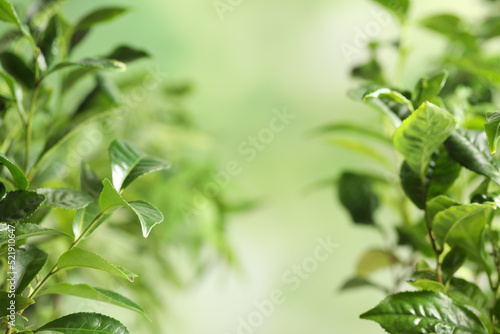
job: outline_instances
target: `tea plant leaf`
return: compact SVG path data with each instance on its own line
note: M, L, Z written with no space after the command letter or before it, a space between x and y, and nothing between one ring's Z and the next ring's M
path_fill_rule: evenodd
M103 23L111 20L126 13L129 9L122 7L105 7L93 11L88 14L79 20L75 26L71 39L69 47L69 52L71 52L88 34L91 28L95 25Z
M427 211L428 217L430 222L433 222L433 220L436 214L440 212L453 206L458 206L463 204L459 202L447 197L448 196L440 195L427 202Z
M16 274L15 277L15 281L16 293L21 294L28 286L45 264L47 260L48 255L44 252L36 247L27 245L24 245L15 250L15 270Z
M129 142L121 140L114 140L109 148L109 154L111 162L112 175L113 185L117 191L122 190L122 185L129 174L145 155L142 151Z
M484 21L480 30L479 36L483 38L488 39L494 38L500 36L500 17L498 16L493 16L488 18Z
M414 111L413 106L410 100L400 93L396 91L386 88L381 88L379 89L373 90L366 93L363 97L363 101L370 101L374 99L382 99L394 102L405 106L412 112Z
M365 136L368 138L372 139L388 144L392 145L392 140L386 136L381 133L380 131L371 129L369 126L359 125L355 123L345 122L338 122L323 126L313 130L311 134L317 134L321 135L333 133L344 132Z
M433 154L437 150L454 130L456 123L452 115L448 112L428 102L425 103L404 121L400 127L395 131L393 139L395 148L404 156L408 164L415 172L419 174L420 178L424 179L428 172L428 168Z
M396 256L392 253L385 250L379 249L373 249L366 252L361 258L358 263L356 272L358 277L367 277L372 273L380 269L384 268L389 267L399 262Z
M0 166L3 165L8 169L12 176L19 190L27 190L29 186L29 182L28 180L20 168L5 156L4 155L0 153Z
M53 321L52 321L37 329L36 332L51 331L66 334L130 334L127 328L117 320L101 314L95 313L83 313L75 313L67 315Z
M7 85L10 91L11 97L15 102L17 107L17 108L22 116L20 116L24 118L26 117L24 107L22 101L23 103L23 92L20 86L14 80L11 76L6 73L0 72L0 76L3 78Z
M110 59L87 58L79 61L69 61L56 64L52 69L48 70L45 74L45 78L50 75L60 70L70 67L77 67L91 69L104 70L108 70L122 72L126 70L126 65L123 63L116 60Z
M45 200L45 196L35 193L37 192L23 191L19 191L9 192L0 203L0 222L7 223L13 223L18 222L31 216L40 206Z
M66 252L62 254L58 261L57 268L62 269L72 267L84 267L91 268L99 270L118 276L128 279L129 281L133 281L133 279L138 276L128 271L126 273L118 267L112 264L106 260L99 256L91 252L75 247Z
M5 185L1 182L0 183L0 200L2 200L5 196L7 192Z
M62 188L41 188L36 190L36 192L45 196L47 200L42 204L44 205L73 210L80 209L84 208L90 204L93 200L91 196L84 194L75 190L68 189Z
M482 234L484 226L489 224L493 217L494 209L491 205L472 204L466 205L452 206L436 214L432 222L432 226L437 243L442 247L446 242L452 247L460 247L467 251L469 256L482 263L483 259L481 252L482 238Z
M371 225L376 224L373 215L379 205L379 200L372 188L372 182L364 176L348 172L344 172L340 177L338 185L338 196L343 206L347 209L351 216L354 223Z
M124 189L134 181L140 177L150 173L162 170L169 169L170 165L169 163L156 158L148 157L144 157L138 162L128 174L122 184L120 189Z
M32 299L24 297L18 294L16 294L14 299L10 298L9 297L9 293L7 293L7 291L0 290L0 317L2 317L7 316L10 312L9 307L11 307L11 300L15 300L14 307L16 311L19 311L24 309L28 306L36 302Z
M84 298L98 301L122 307L136 312L148 318L144 310L131 300L115 292L109 290L98 288L85 284L79 284L73 285L69 283L58 283L41 292L39 295L50 294L58 294L71 296Z
M445 330L451 332L465 334L487 334L488 330L478 317L471 311L462 305L441 293L422 291L420 292L404 292L392 295L388 297L373 309L361 315L362 319L372 320L378 322L389 334L398 334L402 333L411 334L419 334L424 332L431 333L437 333L441 330Z
M137 216L141 224L143 236L147 237L154 226L160 223L164 220L163 214L155 207L151 204L143 201L138 201L128 202L118 193L109 180L105 179L103 182L104 187L99 200L99 205L102 212L104 212L110 209L122 206L130 208Z
M491 154L495 154L497 149L497 143L500 136L500 111L495 111L497 112L492 112L487 114L487 123L484 124L484 128L487 136L488 142L489 147Z
M36 54L37 47L33 38L27 26L23 24L18 15L18 14L13 6L9 1L5 0L0 0L0 20L6 22L15 24L26 38L29 42L33 50Z
M124 45L116 48L110 54L105 57L109 59L114 59L124 63L129 63L141 59L151 57L148 53L142 50L136 49L129 46Z
M416 251L420 252L424 255L431 258L434 254L434 252L431 244L427 238L428 232L426 227L424 221L411 225L398 226L396 229L398 236L398 245L407 245L412 247Z
M448 71L443 71L429 78L421 78L415 86L412 100L413 102L413 106L416 108L420 107L423 102L427 101L432 101L436 98L443 88L445 84L448 77Z
M461 166L449 157L448 153L444 147L440 147L432 156L427 175L423 181L415 171L413 171L405 160L400 168L400 177L402 186L405 193L419 209L423 209L426 201L443 194L451 187L458 177L461 170ZM424 184L426 193L424 195Z
M383 70L379 63L376 59L371 59L368 63L354 67L351 72L352 77L362 79L381 84L382 86L386 81L383 75Z
M430 280L420 279L416 279L418 280L409 280L406 282L421 291L444 292L445 292L446 288L444 285L438 282Z
M378 284L368 280L365 278L358 277L354 277L349 279L341 286L340 291L344 291L364 287L370 287L378 289L384 292L385 293L389 293L388 289Z
M428 17L420 21L420 24L424 27L432 31L444 36L454 43L458 43L470 49L478 49L478 44L476 38L467 25L462 19L455 15L447 14L440 14Z
M23 59L16 54L8 51L5 51L0 54L0 62L5 70L9 74L17 80L15 81L22 83L25 87L32 88L34 87L35 83L34 79L35 75L33 70L27 66Z
M465 262L467 258L467 252L461 248L454 248L444 257L442 264L442 271L443 281L446 282L453 277L453 276L461 267Z
M398 17L398 19L403 23L406 19L407 15L410 5L410 1L408 0L373 0L383 6L389 10Z
M71 237L60 230L45 228L38 225L33 224L21 223L17 223L15 227L15 240L22 240L26 239L30 237L41 236L64 236ZM6 244L9 238L9 232L8 234L7 224L0 224L0 246Z
M481 290L476 284L467 281L461 278L451 278L447 294L449 296L456 301L466 305L472 306L477 310L485 314L489 314L489 310L491 306L491 301Z
M455 130L445 142L445 146L449 154L452 158L463 166L479 174L487 177L500 185L500 173L493 159L489 152L487 147L483 147L483 141L486 141L484 133L473 133L475 132L461 133Z

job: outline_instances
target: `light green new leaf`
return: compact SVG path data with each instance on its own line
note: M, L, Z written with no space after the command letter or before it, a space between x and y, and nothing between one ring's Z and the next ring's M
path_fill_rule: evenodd
M26 239L30 237L43 236L63 236L70 237L70 236L61 231L55 229L45 228L35 224L17 223L15 227L15 240L22 240ZM6 244L8 241L9 237L8 228L7 230L8 224L0 224L0 246Z
M12 176L19 190L27 190L29 186L29 182L28 180L20 168L5 156L4 155L0 153L0 165L4 165L8 169Z
M340 291L344 291L349 290L365 287L370 287L378 289L382 291L387 294L389 293L388 289L374 282L370 281L365 278L358 277L354 277L349 279L340 287Z
M66 334L130 334L127 328L117 320L101 314L95 313L85 313L76 313L65 316L50 322L37 329L36 332L51 331Z
M446 288L444 285L436 281L423 279L419 279L415 280L410 280L406 282L421 291L422 291L445 292Z
M93 200L91 196L82 193L78 191L69 189L61 188L41 188L36 190L36 192L45 196L46 200L43 205L56 207L65 209L69 209L73 210L80 209L87 207Z
M26 191L18 190L20 191L9 192L0 203L0 222L5 223L13 223L18 222L31 216L41 205L45 200L45 196L38 194L35 192Z
M445 141L445 146L449 154L452 158L463 166L479 174L487 177L500 185L500 173L497 166L488 149L484 132L475 132L471 131L464 133L456 131Z
M48 255L44 252L36 247L27 245L23 245L16 249L15 254L16 258L15 265L15 281L16 293L20 294L27 288L30 283L36 276L46 263Z
M403 121L402 125L395 131L393 139L395 147L404 157L410 167L424 179L427 175L429 164L434 153L455 129L456 123L453 116L448 112L430 103L424 103L423 105Z
M488 334L487 328L477 316L469 309L441 293L424 291L418 292L404 292L392 295L388 297L373 309L361 315L361 318L376 321L390 334L399 334L403 333L408 334L435 333Z
M491 154L495 154L497 149L497 143L500 136L500 114L499 110L494 112L487 113L487 120L488 122L484 124L484 128L488 139L488 143Z
M14 299L9 298L9 293L5 292L7 291L0 290L0 317L3 317L9 314L9 308L11 304L11 300L14 300L15 310L18 311L25 309L28 306L36 302L33 299L27 298L20 295L16 294Z
M148 318L143 309L131 300L115 292L109 290L98 288L85 284L79 284L73 285L69 283L58 283L41 292L39 295L50 294L57 294L66 295L84 298L98 301L119 306L139 313Z
M58 261L57 265L58 269L62 269L72 267L84 267L91 268L99 270L110 273L114 275L122 277L127 279L133 281L136 275L128 271L124 271L119 267L112 264L106 260L99 256L91 252L78 248L74 248L61 255Z
M22 89L12 77L6 73L2 72L0 72L0 76L3 78L9 89L11 96L11 97L16 103L16 105L19 111L23 118L25 118L26 117L24 108L23 103L23 91Z
M448 75L448 71L443 71L429 78L421 78L416 85L414 91L412 100L415 108L421 107L419 106L426 101L431 101L436 98L443 88L446 82Z
M407 15L410 5L410 1L408 0L373 0L383 6L389 10L398 17L398 19L403 23L406 19Z
M143 201L126 202L123 198L116 190L107 178L103 182L104 187L99 200L99 207L102 212L118 207L123 206L130 208L136 214L140 221L144 238L147 237L154 226L162 222L164 218L161 212L155 206Z
M383 99L391 101L400 104L404 105L412 112L414 111L413 106L410 100L408 100L405 96L398 92L387 88L374 89L376 90L368 91L363 97L363 101L370 101L374 99Z
M432 225L436 240L441 247L447 242L452 247L460 247L467 251L468 255L481 262L482 260L481 252L483 243L482 236L484 226L490 223L494 214L494 207L491 205L472 204L464 205L452 206L436 214L433 220Z

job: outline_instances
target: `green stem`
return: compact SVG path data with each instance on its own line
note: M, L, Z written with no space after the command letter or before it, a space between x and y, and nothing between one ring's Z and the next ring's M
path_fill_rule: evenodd
M26 137L25 160L25 165L24 167L26 175L29 173L29 160L30 152L32 137L32 132L33 120L36 108L36 104L39 90L41 86L41 80L36 85L34 89L31 101L30 106L26 128Z
M69 247L68 251L76 247L83 239L93 228L97 223L103 216L105 212L100 212L95 218L87 227L77 239L76 238L70 247ZM57 264L56 264L40 283L38 283L34 290L30 293L29 298L34 298L45 284L51 278L58 272Z
M437 246L435 238L429 218L426 199L427 199L427 187L424 180L422 183L423 195L423 208L425 217L425 221L429 237L431 241L432 247L436 257L436 272L437 278L440 283L443 283L441 272L441 267L440 256L442 252Z

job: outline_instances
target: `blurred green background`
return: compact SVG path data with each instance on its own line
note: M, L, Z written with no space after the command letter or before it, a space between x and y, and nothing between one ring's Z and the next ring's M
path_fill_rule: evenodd
M216 153L218 166L222 169L229 160L241 162L242 172L231 180L228 190L260 201L254 210L230 217L227 233L236 258L236 265L231 267L221 263L210 270L188 290L181 290L160 282L155 289L168 303L162 325L165 333L197 334L202 333L236 334L240 316L245 319L256 310L254 303L268 298L274 289L285 289L281 276L295 264L299 264L314 252L318 238L330 238L340 246L296 290L287 292L286 299L253 333L384 333L377 324L357 319L358 315L377 304L384 295L369 288L340 294L337 288L354 273L355 264L364 249L382 243L375 231L353 226L337 202L333 187L304 191L317 180L332 178L344 169L372 169L365 161L343 149L330 147L307 134L311 129L335 120L362 120L368 127L378 120L378 115L367 107L348 100L345 91L357 85L348 75L352 66L367 59L367 50L362 47L354 57L346 58L341 49L342 43L353 44L358 30L374 20L374 11L381 9L369 0L301 0L243 1L221 19L211 1L113 0L73 0L64 10L72 22L94 8L107 5L131 6L133 10L123 18L101 26L78 48L76 58L95 54L95 50L108 50L110 45L126 43L148 50L154 58L130 68L136 74L157 67L169 74L168 81L190 81L195 89L186 104L196 122L213 139L210 144ZM446 46L441 39L425 32L412 30L409 41L412 49L404 80L406 88L433 69L428 63ZM296 117L250 163L237 150L240 144L269 125L274 109L286 109ZM414 22L430 13L448 12L465 13L470 17L481 11L477 1L455 0L413 1L411 15ZM397 37L397 22L393 18L390 24L382 27L377 39L389 41ZM134 320L129 312L106 307L106 311L133 328ZM393 53L382 53L381 61L392 72L396 59ZM82 312L82 305L72 306Z

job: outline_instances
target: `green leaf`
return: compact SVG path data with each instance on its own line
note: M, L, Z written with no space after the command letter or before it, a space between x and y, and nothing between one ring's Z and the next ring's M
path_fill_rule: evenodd
M313 134L317 134L321 135L333 133L343 132L352 133L358 135L364 136L370 139L372 139L388 144L392 145L392 140L386 136L380 131L372 129L370 126L357 124L358 123L341 122L337 122L320 127L312 131Z
M39 295L50 294L57 294L66 295L89 299L98 301L122 307L136 312L148 318L144 310L131 300L115 292L106 289L96 288L86 284L79 284L73 285L69 283L58 283L41 292Z
M451 41L460 45L462 45L470 49L474 50L478 49L478 44L476 38L466 23L462 21L459 17L449 14L440 14L428 17L420 21L420 24L424 27L430 30L446 37Z
M29 186L29 182L28 180L20 168L5 156L0 153L0 165L5 165L5 166L10 172L19 190L27 190Z
M370 101L374 99L381 99L386 100L400 104L406 106L410 112L414 112L413 105L410 100L400 93L396 91L386 88L374 89L376 90L368 91L363 97L363 101Z
M419 279L415 280L410 280L406 282L421 291L423 291L444 292L447 288L442 284L432 280Z
M488 122L484 124L484 128L487 136L488 142L489 147L491 154L495 154L497 149L497 143L500 136L500 114L499 110L494 112L487 113L487 120Z
M423 209L426 201L444 193L451 187L460 174L461 166L452 159L449 156L445 148L441 146L436 152L432 155L427 174L424 180L404 161L400 170L400 177L402 186L405 193L413 202L418 208ZM424 195L424 184L426 193Z
M490 154L487 146L484 132L476 132L470 131L465 133L461 133L455 130L445 142L445 146L450 156L464 167L489 178L500 185L500 173L495 162Z
M10 298L12 294L5 292L7 291L0 290L0 317L3 317L9 314L11 312L7 309L11 306L11 301L15 300L15 310L18 311L25 309L28 306L36 302L32 299L27 298L20 295L16 294L14 298ZM1 4L0 6L0 13L1 11Z
M16 103L17 108L23 117L25 117L25 113L23 103L23 92L21 87L14 80L11 76L5 73L1 72L0 71L0 76L3 78L7 85L10 91L11 97Z
M379 205L379 200L375 193L373 192L371 180L362 175L356 174L349 172L345 172L340 176L338 187L338 196L343 206L347 209L351 216L354 223L371 225L375 224L373 215Z
M392 295L388 297L373 309L361 315L361 318L376 321L390 334L402 334L440 333L444 332L466 334L487 334L488 330L478 317L470 310L441 293L423 291L419 292L404 292Z
M48 255L44 252L36 247L27 245L24 245L15 250L15 270L16 274L15 276L16 280L15 281L16 293L21 294L28 286L45 264L47 260Z
M380 269L389 267L399 262L396 256L391 252L385 250L379 249L373 249L366 252L361 258L358 263L356 272L358 277L367 277L372 273Z
M104 187L99 200L99 206L102 212L104 212L115 207L124 206L130 208L136 214L140 221L144 238L147 237L154 226L162 222L164 218L161 212L155 206L143 201L138 201L128 202L123 199L113 186L109 180L105 179L103 182Z
M45 58L47 65L51 65L53 61L58 55L61 51L59 40L59 36L63 34L60 22L58 16L53 16L50 20L40 39L39 43L40 49ZM51 1L54 3L61 3L65 1Z
M404 156L409 166L424 179L428 172L428 168L431 161L431 158L434 153L454 130L456 123L452 115L446 111L430 103L425 103L405 120L399 128L395 131L393 139L395 148Z
M90 204L93 200L91 196L84 194L75 190L68 189L62 188L41 188L36 190L37 193L46 196L46 201L42 204L44 205L73 210L80 209L84 208Z
M26 87L33 88L35 84L35 75L33 70L26 65L23 59L18 56L18 55L8 51L5 51L0 54L0 61L5 71Z
M482 264L484 264L482 254L483 246L482 236L484 226L490 223L494 214L494 210L491 205L471 204L467 205L452 206L436 214L432 223L432 227L434 232L437 243L442 247L446 242L452 247L460 247L467 251L467 254Z
M396 230L398 234L398 245L407 245L412 247L416 251L421 252L424 256L431 257L435 254L434 253L432 246L427 237L428 233L427 228L423 220L416 224L412 225L398 226Z
M71 267L84 267L91 268L103 271L118 276L128 279L129 281L133 281L136 275L128 271L124 271L119 267L112 264L106 260L99 256L91 252L75 247L61 255L58 261L58 269L61 269Z
M18 223L15 227L15 240L22 240L26 239L30 237L43 236L60 236L60 235L69 237L70 236L61 231L54 229L45 228L38 225L32 224ZM0 224L0 246L6 244L9 238L9 234L7 228L7 224Z
M112 175L113 185L117 191L122 190L122 185L129 174L145 155L145 154L131 143L123 140L114 140L109 148L109 154L111 162Z
M324 141L329 145L336 146L345 148L352 152L358 153L387 168L391 169L393 164L387 157L386 155L378 152L375 148L371 147L365 143L353 139L335 138L328 138Z
M105 57L109 59L114 59L120 61L124 63L128 63L144 58L149 58L150 56L147 52L124 45L125 46L120 46L113 50L110 54Z
M20 190L20 191L9 192L1 202L0 200L0 222L7 223L14 223L30 217L40 206L45 200L45 196L33 192Z
M383 75L383 70L379 63L376 59L371 59L368 63L354 67L351 72L352 77L366 80L383 85L386 81Z
M117 320L101 314L95 313L74 313L52 321L37 329L36 332L48 331L57 332L65 334L103 334L107 333L112 334L130 334L127 328Z
M500 17L498 16L492 16L483 21L483 22L479 36L484 37L482 38L489 39L494 38L500 36Z
M75 27L71 40L69 48L70 52L89 34L90 28L97 24L100 24L111 20L127 12L129 9L122 7L107 7L95 10L85 16L79 20Z
M150 173L162 170L169 169L170 165L169 163L156 158L148 157L144 157L138 162L128 174L120 188L124 189L134 181L140 177Z
M473 307L477 310L484 313L485 315L489 314L489 310L491 306L491 301L481 290L476 284L472 283L460 278L452 278L450 282L449 287L447 294L453 299L461 304L468 305Z
M398 17L398 19L403 23L406 19L407 15L410 5L410 1L408 0L373 0L383 6L389 10Z
M71 67L76 67L90 69L104 70L108 70L122 72L126 70L126 65L123 63L116 60L110 59L87 58L79 61L70 61L59 63L52 68L53 69L48 70L44 77L46 77L53 73L66 68Z
M386 293L389 293L387 288L386 290L386 288L366 279L366 278L355 277L349 279L344 283L340 289L340 291L344 291L363 287L370 287L378 289Z
M446 282L453 277L453 276L460 268L465 262L467 258L467 252L461 248L454 248L444 257L442 264L442 271L443 281Z
M414 88L414 92L412 101L415 108L421 107L419 106L426 101L432 101L436 98L443 88L445 84L448 77L448 71L443 71L429 78L421 78Z
M5 196L7 192L5 185L1 182L0 183L0 200L2 200Z
M0 20L6 22L15 24L23 34L29 42L34 52L37 48L37 47L32 36L31 35L27 26L23 24L18 15L14 7L9 1L5 0L0 0Z
M443 195L439 196L438 196L427 202L427 212L429 220L432 223L436 214L440 212L453 206L458 206L463 204L461 203Z

